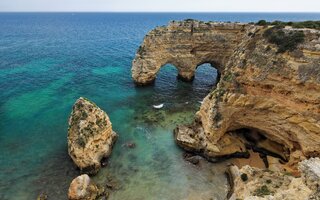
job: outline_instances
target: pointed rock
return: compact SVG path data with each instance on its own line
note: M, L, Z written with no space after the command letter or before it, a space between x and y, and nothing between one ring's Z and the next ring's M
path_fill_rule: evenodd
M101 159L110 156L112 149L112 147L118 135L112 130L112 125L108 116L108 115L95 104L87 99L80 97L75 103L69 120L68 137L68 151L70 156L74 162L80 169L83 172L90 174L96 174L101 167Z

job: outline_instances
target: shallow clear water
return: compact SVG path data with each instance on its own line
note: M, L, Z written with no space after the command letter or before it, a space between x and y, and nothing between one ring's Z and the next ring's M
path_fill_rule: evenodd
M70 182L78 173L67 154L66 138L67 134L67 121L72 105L80 95L89 98L107 112L111 119L115 131L120 135L108 164L94 179L101 184L110 177L120 183L121 188L111 194L111 199L223 199L227 192L226 180L223 174L225 163L213 164L202 161L200 166L193 166L182 159L182 151L173 143L172 130L175 125L192 122L194 113L199 109L199 103L215 83L215 70L209 66L199 66L194 83L184 83L176 80L177 70L170 65L161 69L154 87L136 88L131 79L130 68L136 50L147 32L158 25L165 25L168 21L190 18L206 20L250 22L261 19L294 21L311 19L320 20L320 14L292 14L222 13L211 14L183 13L176 14L170 13L141 14L73 13L1 13L0 18L0 172L0 199L35 199L40 192L46 192L51 199L66 199L67 189ZM137 144L136 149L127 149L121 145L129 140ZM151 105L165 103L164 109L154 110Z

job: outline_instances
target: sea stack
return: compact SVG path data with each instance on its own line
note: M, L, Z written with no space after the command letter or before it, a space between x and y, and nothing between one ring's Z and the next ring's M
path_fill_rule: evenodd
M112 129L112 125L109 118L107 114L94 103L82 97L80 97L75 103L69 120L68 137L68 152L74 163L79 167L81 171L90 174L96 174L101 167L101 160L110 156L114 142L116 141L117 135Z

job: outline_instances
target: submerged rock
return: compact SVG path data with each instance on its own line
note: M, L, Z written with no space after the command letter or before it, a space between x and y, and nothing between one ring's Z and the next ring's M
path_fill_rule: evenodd
M187 153L184 153L183 156L184 160L185 160L195 165L198 165L200 163L201 157L199 156Z
M48 199L48 195L44 193L41 193L37 198L37 200L47 200Z
M97 173L101 166L101 159L108 157L111 153L113 145L118 135L112 130L112 125L107 114L96 105L88 100L84 98L80 97L76 102L73 107L71 115L69 119L68 140L68 151L70 156L74 162L80 169L82 171L91 174Z
M265 200L269 199L280 200L286 200L299 199L303 200L312 199L320 199L319 183L320 179L319 180L320 158L311 158L311 159L303 161L299 163L299 169L302 177L295 177L288 173L284 172L279 172L268 170L264 170L248 166L245 166L240 169L236 166L232 166L228 169L228 173L230 180L231 187L229 199L232 200L240 199L247 200L256 199Z
M131 142L127 142L122 145L122 147L132 148L130 149L132 149L136 147L136 143L129 141Z
M104 195L105 192L103 188L99 188L90 178L87 174L83 174L83 175L76 177L71 183L69 188L68 195L69 200L95 200L99 197L103 195Z

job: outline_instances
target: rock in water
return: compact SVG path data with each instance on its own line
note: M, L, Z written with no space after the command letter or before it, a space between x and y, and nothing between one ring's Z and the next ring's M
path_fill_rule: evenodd
M71 115L69 119L68 140L68 152L75 164L79 167L81 171L91 174L97 173L101 166L101 159L108 157L111 153L113 145L118 135L112 130L112 125L109 118L107 114L96 105L92 102L84 98L80 97L76 102L73 107Z
M100 192L97 186L90 178L87 174L83 174L83 175L76 177L71 183L69 188L68 195L69 200L95 200L100 194Z

